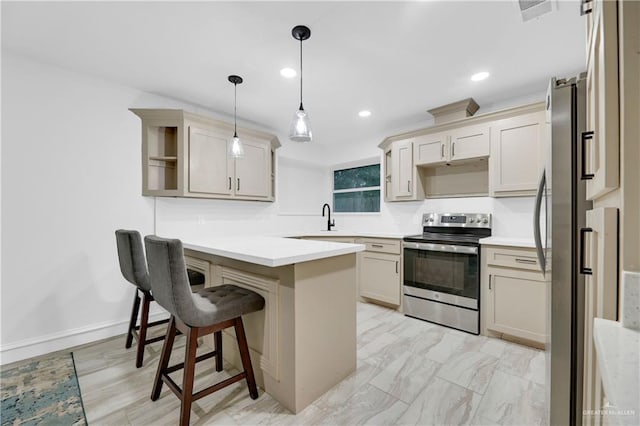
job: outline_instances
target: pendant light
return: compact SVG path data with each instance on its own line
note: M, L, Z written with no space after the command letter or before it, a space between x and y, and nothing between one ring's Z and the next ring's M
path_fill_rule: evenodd
M244 155L244 151L243 146L237 134L237 120L236 116L237 100L237 85L242 83L243 81L242 77L235 75L228 76L228 81L234 84L234 134L229 147L228 156L235 158L242 158Z
M292 29L292 35L295 39L300 41L300 102L298 111L296 111L293 117L289 133L290 140L297 142L311 142L312 138L312 133L308 115L303 107L302 96L302 41L308 39L310 36L310 30L307 26L298 25Z

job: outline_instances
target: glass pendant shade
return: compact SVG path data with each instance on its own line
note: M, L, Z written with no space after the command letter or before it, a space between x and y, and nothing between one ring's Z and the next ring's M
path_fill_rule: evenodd
M240 140L236 133L234 135L229 145L229 151L228 153L230 157L237 158L241 158L244 156L244 152L243 145Z
M304 110L301 105L299 110L295 112L291 123L289 135L290 140L297 142L312 142L312 132L311 128L308 114Z

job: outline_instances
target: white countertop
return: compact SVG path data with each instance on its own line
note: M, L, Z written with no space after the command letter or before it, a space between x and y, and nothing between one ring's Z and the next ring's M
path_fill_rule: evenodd
M509 246L516 247L535 248L535 243L533 239L521 238L514 238L506 237L492 236L490 237L479 239L479 243L483 245L488 245Z
M605 392L607 399L613 407L603 407L611 412L607 417L612 424L629 425L640 425L640 331L622 327L619 322L596 318L594 322L594 338L599 368Z
M321 231L309 232L299 232L286 234L282 236L293 238L306 237L357 237L380 238L401 239L408 234L390 233L362 232L335 230L330 231L320 230ZM420 233L419 231L414 234Z
M277 237L266 237L262 236L252 237L243 236L243 237L208 238L183 242L184 248L256 264L272 267L281 266L359 252L365 250L365 246L361 244L352 244Z

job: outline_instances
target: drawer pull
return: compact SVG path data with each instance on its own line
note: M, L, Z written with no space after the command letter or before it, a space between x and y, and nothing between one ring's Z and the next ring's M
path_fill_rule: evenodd
M516 257L515 262L519 263L530 264L535 265L536 264L536 260L530 259L525 259L517 258Z
M379 244L371 244L372 247L381 248L383 248L383 245Z

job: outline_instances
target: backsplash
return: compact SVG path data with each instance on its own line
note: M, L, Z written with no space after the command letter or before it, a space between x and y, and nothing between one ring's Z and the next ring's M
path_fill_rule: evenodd
M280 210L278 203L247 202L241 201L168 198L157 198L156 203L156 232L160 235L192 239L202 235L230 236L235 235L280 235L303 232L316 232L326 228L326 219L321 216L322 203L326 201L331 204L331 200L319 198L308 203L315 204L307 207L298 213ZM496 198L484 197L429 199L422 201L394 203L382 203L381 213L355 214L334 214L336 230L373 233L391 233L405 235L420 233L422 214L426 212L448 213L491 213L493 224L492 234L496 236L518 238L533 238L533 197Z

